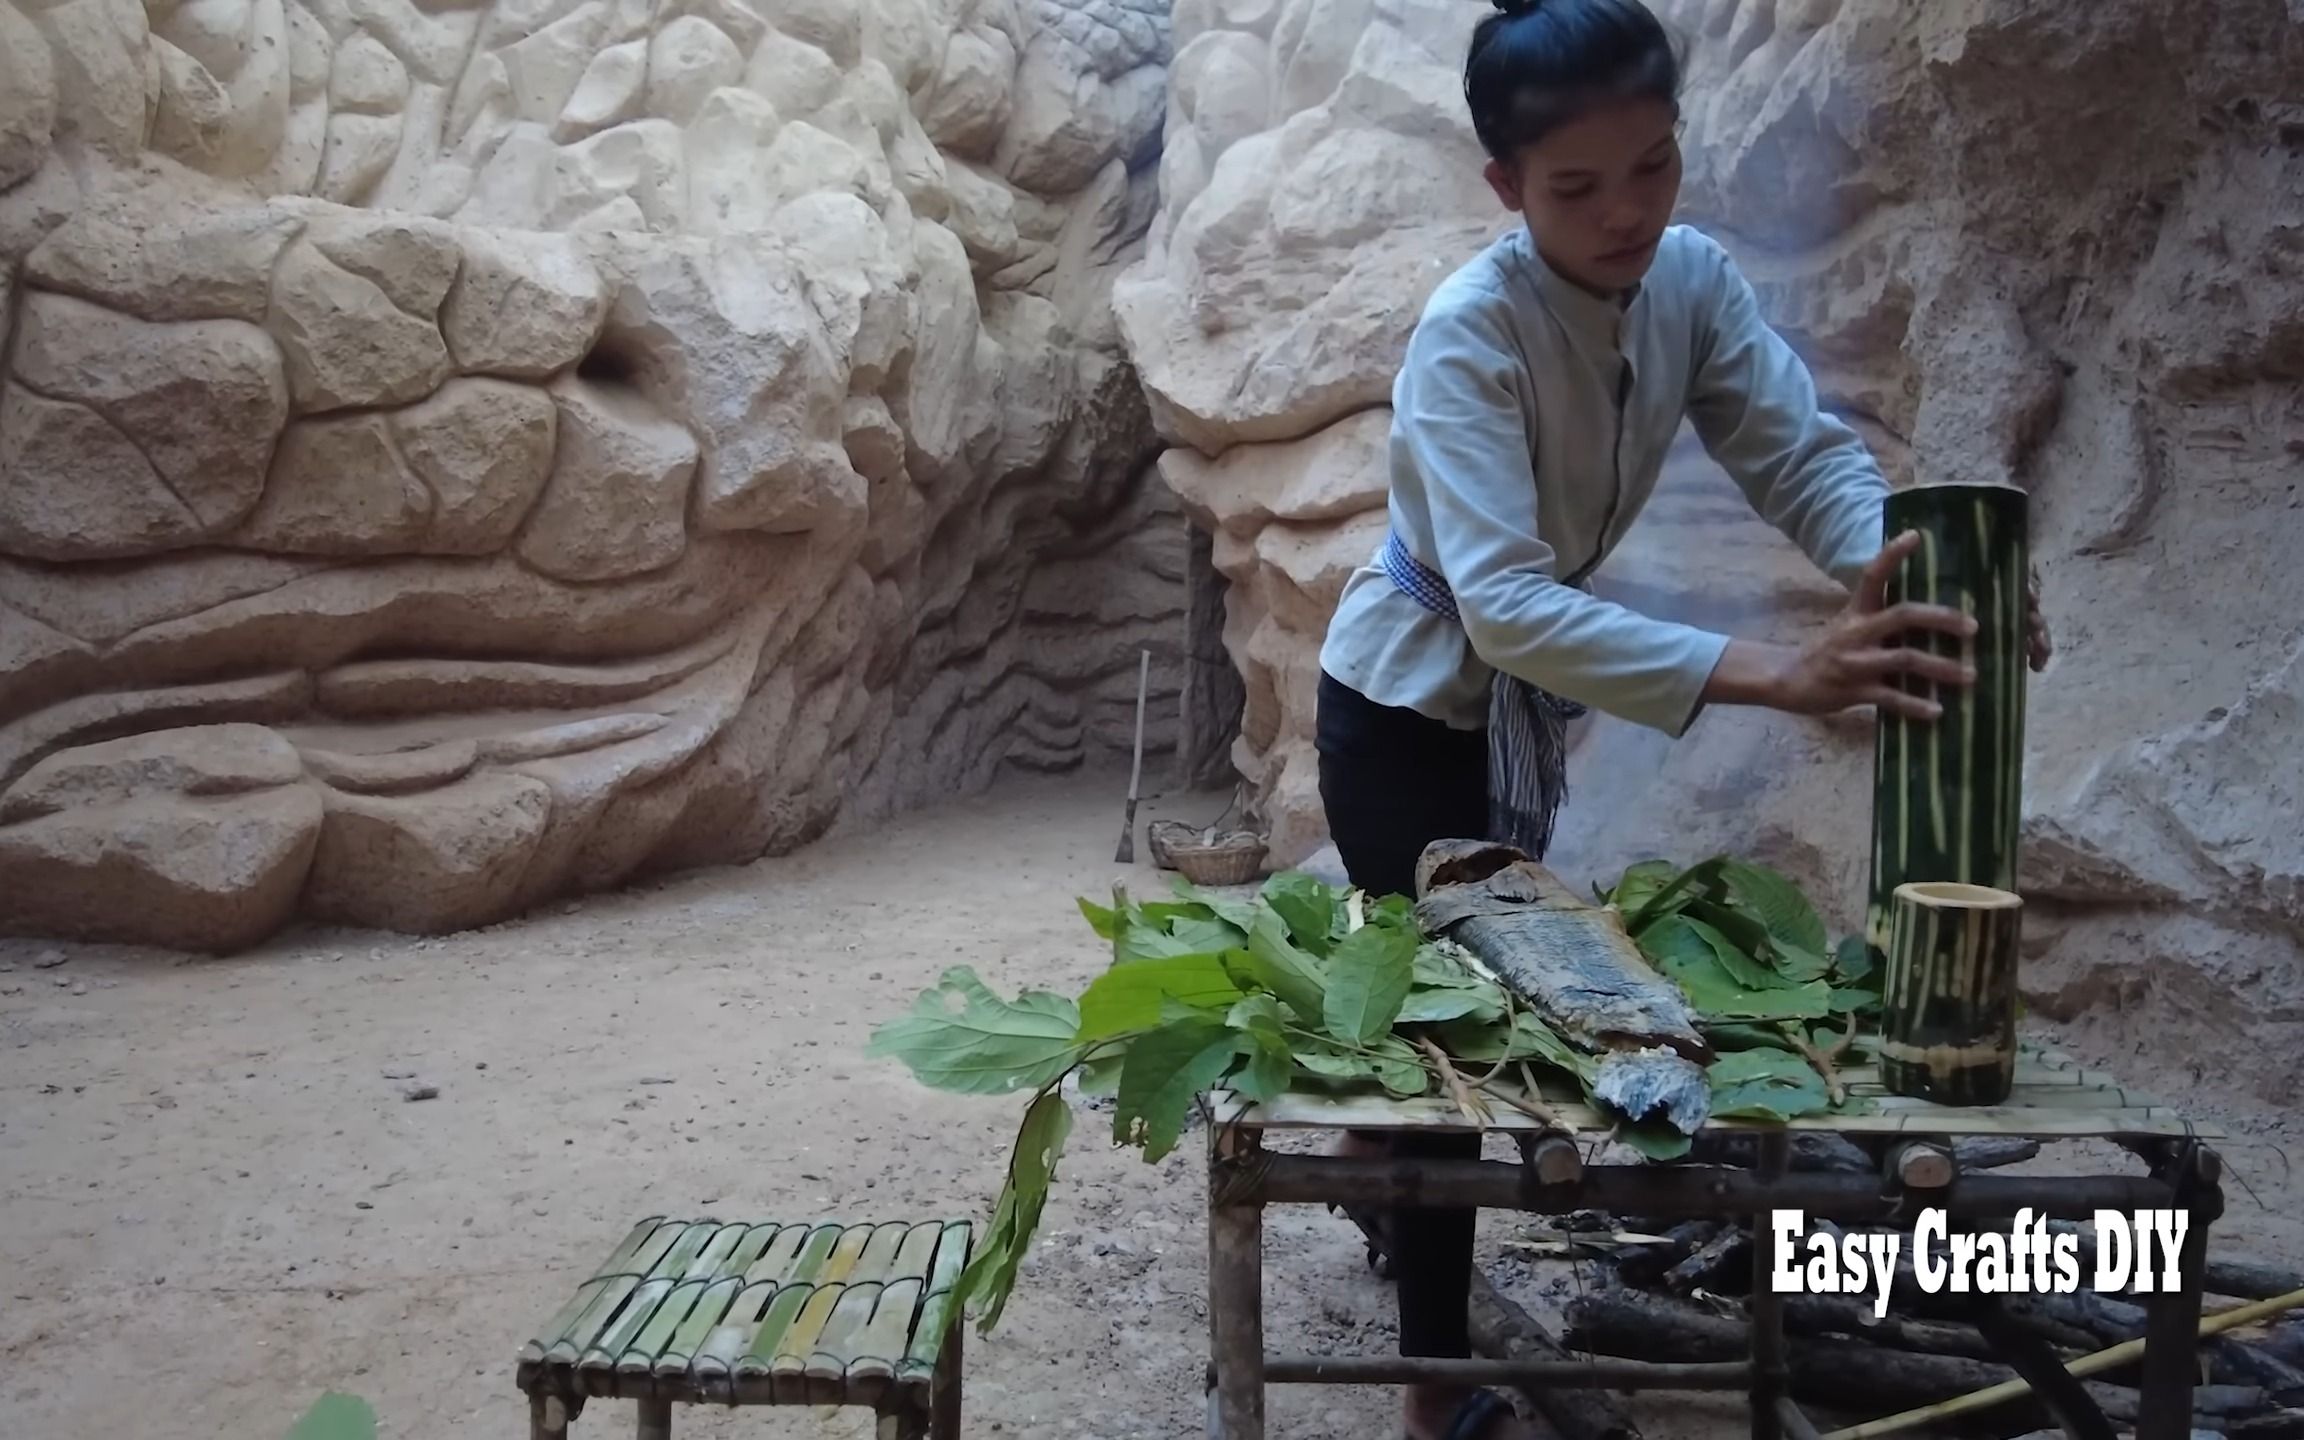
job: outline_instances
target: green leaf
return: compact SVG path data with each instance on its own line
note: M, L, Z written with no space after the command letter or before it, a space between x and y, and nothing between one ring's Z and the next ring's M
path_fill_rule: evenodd
M1762 962L1772 949L1772 936L1760 921L1725 902L1699 896L1691 900L1679 913L1686 919L1703 922L1745 955Z
M1363 1056L1300 1040L1293 1050L1294 1059L1305 1071L1321 1079L1349 1083L1376 1079L1376 1069L1372 1060Z
M1449 949L1430 942L1421 942L1417 948L1412 969L1413 980L1420 986L1461 987L1487 983Z
M1711 1115L1723 1119L1767 1119L1782 1122L1806 1115L1828 1112L1831 1108L1827 1091L1819 1078L1813 1085L1798 1087L1754 1083L1720 1088L1713 1091Z
M1769 935L1785 946L1820 956L1829 943L1823 922L1801 891L1785 876L1769 867L1741 860L1726 861L1721 876L1736 904L1762 922Z
M1370 1046L1375 1053L1370 1062L1379 1083L1392 1095L1402 1098L1413 1098L1423 1095L1429 1087L1430 1076L1419 1053L1406 1042L1388 1034Z
M1417 1051L1396 1036L1387 1036L1360 1050L1298 1037L1293 1050L1297 1065L1319 1079L1350 1084L1363 1084L1372 1081L1399 1098L1414 1098L1426 1093L1430 1075Z
M1601 893L1601 900L1628 915L1635 913L1659 892L1673 877L1675 868L1670 862L1660 859L1652 859L1634 864L1626 869L1613 887Z
M1225 1018L1228 1026L1246 1038L1247 1064L1232 1077L1233 1088L1247 1099L1262 1104L1289 1090L1296 1062L1286 1034L1278 1002L1269 994L1257 993L1236 1001Z
M1286 1093L1290 1088L1293 1077L1293 1056L1284 1050L1276 1052L1257 1045L1249 1050L1247 1063L1231 1077L1231 1087L1245 1099L1258 1104L1267 1103Z
M1243 1048L1244 1036L1220 1020L1193 1018L1173 1021L1139 1037L1130 1046L1121 1076L1114 1114L1114 1143L1141 1145L1147 1162L1160 1160L1174 1148L1195 1099L1222 1079Z
M1788 1049L1750 1049L1722 1057L1706 1068L1707 1080L1712 1092L1712 1115L1722 1118L1750 1118L1783 1121L1831 1109L1829 1095L1821 1077L1804 1057Z
M1220 953L1204 953L1161 959L1143 960L1113 965L1086 988L1079 1000L1080 1027L1075 1039L1084 1042L1151 1028L1161 1022L1162 999L1171 999L1198 1009L1226 1008L1243 994L1228 973Z
M1836 986L1830 988L1829 1008L1833 1014L1864 1014L1877 1010L1881 997L1877 991L1864 988Z
M1680 1131L1665 1118L1648 1118L1635 1122L1620 1122L1614 1130L1614 1138L1651 1161L1665 1161L1677 1159L1689 1152L1693 1137Z
M1251 929L1245 952L1256 984L1274 994L1308 1025L1324 1024L1325 1006L1324 989L1315 962L1288 939L1285 923L1275 910L1262 911Z
M1096 1052L1080 1064L1074 1077L1082 1095L1101 1096L1115 1094L1126 1053L1126 1045L1112 1044Z
M1657 967L1679 984L1694 1008L1709 1016L1725 1019L1793 1019L1822 1017L1829 1011L1829 989L1820 981L1798 986L1754 989L1739 985L1712 954L1675 953L1659 957Z
M1409 994L1419 939L1413 931L1364 926L1339 942L1330 961L1323 1013L1326 1030L1340 1039L1365 1044L1389 1032Z
M1258 909L1253 901L1217 896L1204 891L1179 875L1173 883L1172 889L1178 900L1203 906L1217 918L1233 926L1244 934L1253 927Z
M1771 1081L1800 1083L1817 1077L1808 1062L1796 1052L1779 1047L1739 1051L1719 1058L1706 1067L1707 1082L1714 1086Z
M1718 1053L1749 1049L1776 1049L1782 1046L1783 1034L1775 1028L1740 1022L1706 1022L1701 1025L1706 1038Z
M1248 929L1217 917L1187 917L1176 920L1169 929L1172 938L1189 947L1192 953L1216 954L1245 944Z
M1727 861L1725 857L1714 857L1684 870L1642 903L1638 911L1627 916L1626 930L1636 937L1648 926L1691 900L1708 895L1711 886L1717 882Z
M1469 986L1422 988L1410 992L1394 1024L1437 1023L1467 1019L1484 1022L1500 1022L1507 1008L1502 993L1477 983Z
M1072 1127L1072 1112L1058 1093L1044 1093L1027 1109L1014 1144L1009 1169L991 1219L971 1259L956 1282L955 1290L966 1306L979 1312L979 1332L988 1334L997 1323L1041 1217L1059 1158Z
M1792 983L1804 983L1824 978L1831 970L1831 962L1822 954L1773 941L1772 962L1776 973Z
M1259 993L1245 996L1233 1005L1226 1016L1226 1024L1252 1037L1259 1046L1275 1048L1285 1053L1290 1047L1279 1005L1272 995Z
M1209 947L1195 945L1170 933L1163 925L1156 925L1145 921L1124 919L1122 931L1114 943L1114 964L1121 964L1183 957L1206 952Z
M920 995L911 1013L878 1026L867 1047L867 1056L900 1058L924 1086L963 1093L996 1094L1043 1087L1062 1075L1078 1058L1079 1011L1071 999L1045 991L1024 991L1014 1002L1004 1001L988 989L968 966L948 968L938 985Z
M1295 944L1316 956L1327 956L1340 920L1340 900L1330 888L1306 872L1284 870L1269 877L1260 888L1261 897L1285 924Z
M1722 967L1737 984L1752 990L1775 988L1783 983L1783 979L1757 956L1721 930L1690 913L1673 918L1696 934L1709 948ZM1764 931L1759 937L1762 947L1768 942ZM1666 921L1659 930L1674 922Z
M1436 1043L1453 1060L1488 1065L1510 1060L1527 1060L1542 1063L1576 1078L1580 1084L1589 1084L1596 1073L1597 1059L1569 1045L1538 1017L1525 1011L1516 1012L1510 1025L1464 1022L1445 1024L1435 1032Z
M1076 903L1096 934L1107 940L1117 940L1121 930L1121 917L1118 909L1099 906L1082 897L1078 897Z
M376 1416L368 1402L356 1396L331 1391L323 1394L295 1423L287 1435L287 1440L374 1440L377 1428Z
M1833 954L1833 974L1840 983L1850 985L1858 983L1873 974L1874 965L1869 948L1861 935L1849 935L1840 941Z

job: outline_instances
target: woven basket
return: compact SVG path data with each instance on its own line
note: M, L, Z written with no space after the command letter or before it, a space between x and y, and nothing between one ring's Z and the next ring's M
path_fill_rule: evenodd
M1177 820L1154 821L1147 828L1147 844L1156 865L1177 871L1197 886L1226 886L1252 883L1261 873L1269 849L1265 838L1251 831L1196 827Z

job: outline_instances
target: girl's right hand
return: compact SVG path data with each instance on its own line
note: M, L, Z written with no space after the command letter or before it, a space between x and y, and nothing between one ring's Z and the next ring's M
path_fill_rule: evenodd
M1847 607L1815 638L1799 648L1732 642L1715 672L1710 699L1760 705L1799 714L1823 715L1865 704L1923 721L1940 717L1941 706L1924 695L1908 693L1889 682L1892 675L1909 674L1946 685L1971 685L1975 677L1972 665L1907 644L1890 643L1908 631L1933 630L1966 641L1976 633L1976 621L1957 609L1906 602L1890 607L1885 604L1886 588L1896 568L1921 543L1917 532L1907 531L1883 548L1867 568Z

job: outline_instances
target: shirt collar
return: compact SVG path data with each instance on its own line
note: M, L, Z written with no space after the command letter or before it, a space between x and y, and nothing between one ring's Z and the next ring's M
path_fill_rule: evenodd
M1614 299L1598 296L1570 281L1543 261L1524 222L1513 229L1510 239L1511 252L1519 259L1547 307L1572 330L1613 350L1619 346L1622 324L1642 291L1638 283Z

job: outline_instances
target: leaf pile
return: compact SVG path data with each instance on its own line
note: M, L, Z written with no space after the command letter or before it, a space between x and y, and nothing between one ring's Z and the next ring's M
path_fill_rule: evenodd
M1282 872L1249 897L1217 896L1179 881L1170 900L1136 901L1117 888L1108 907L1080 899L1081 914L1112 951L1111 964L1075 998L1035 989L1004 1000L965 966L952 968L903 1015L876 1030L868 1054L900 1059L923 1085L966 1094L1031 1094L992 1219L956 1289L985 1332L996 1326L1038 1223L1074 1118L1062 1085L1112 1098L1112 1140L1156 1162L1173 1151L1202 1098L1218 1088L1260 1103L1290 1092L1381 1093L1403 1099L1439 1094L1481 1117L1493 1101L1550 1121L1535 1088L1541 1071L1617 1121L1617 1136L1656 1159L1686 1151L1687 1137L1632 1124L1591 1096L1596 1058L1564 1041L1464 948L1421 935L1406 897L1338 891L1301 872ZM1845 1040L1807 1022L1857 1016L1877 1002L1860 981L1861 944L1825 956L1824 926L1794 885L1770 870L1719 857L1677 873L1662 861L1633 866L1600 899L1619 910L1646 957L1686 992L1721 1055L1707 1073L1714 1116L1781 1120L1829 1109L1842 1100L1830 1057Z

